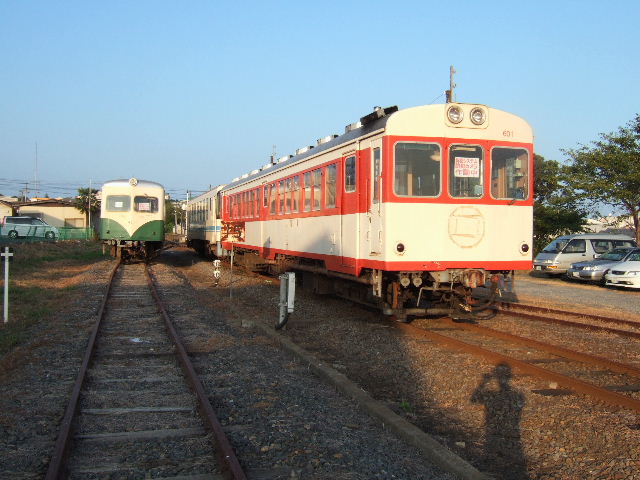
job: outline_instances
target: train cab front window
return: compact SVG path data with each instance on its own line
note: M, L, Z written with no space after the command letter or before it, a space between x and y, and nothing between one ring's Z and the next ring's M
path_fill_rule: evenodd
M157 212L159 203L158 198L154 197L140 196L134 196L134 210L138 212L153 213Z
M528 170L529 158L527 150L522 148L496 147L491 150L491 194L493 198L500 199L506 199L523 200L528 198L528 178L529 174Z
M131 198L127 195L109 195L106 200L107 204L107 211L114 212L122 212L130 210L131 202Z
M420 197L437 197L440 193L441 163L441 150L439 145L435 144L421 143L400 142L395 145L394 172L394 193L399 196Z
M480 146L472 145L452 145L449 150L449 194L455 198L480 198L483 194L483 151Z

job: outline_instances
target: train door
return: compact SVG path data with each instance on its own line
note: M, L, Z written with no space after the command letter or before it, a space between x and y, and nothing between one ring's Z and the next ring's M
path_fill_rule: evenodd
M259 234L259 243L258 245L262 256L264 256L264 250L266 241L265 234L265 221L267 216L269 201L269 186L265 181L262 186L258 191L262 198L261 197L258 204L259 206L258 212Z
M378 255L382 253L382 240L383 236L382 229L382 140L378 139L371 142L371 148L370 161L371 161L369 181L366 183L369 189L368 195L369 201L367 216L368 223L367 236L367 241L370 255Z
M338 187L342 197L340 217L340 253L343 266L355 267L355 261L358 257L359 237L359 217L358 213L359 207L358 175L361 167L358 163L358 156L356 151L344 155L342 165L342 182Z

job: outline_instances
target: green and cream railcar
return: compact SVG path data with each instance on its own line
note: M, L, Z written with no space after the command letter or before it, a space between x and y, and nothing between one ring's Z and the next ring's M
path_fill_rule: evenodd
M165 192L163 186L158 183L133 178L105 182L102 188L100 235L103 242L109 246L113 256L125 259L148 259L161 248L164 240L165 202Z

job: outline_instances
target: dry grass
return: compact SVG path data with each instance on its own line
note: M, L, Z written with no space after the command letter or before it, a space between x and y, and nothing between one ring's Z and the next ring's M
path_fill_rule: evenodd
M0 319L0 355L4 355L26 340L30 329L56 314L64 311L82 292L79 286L85 281L84 274L90 270L92 264L103 259L100 243L71 241L67 242L33 244L22 244L14 247L15 256L10 265L9 296L9 324L4 324ZM0 289L4 290L4 269L0 278Z

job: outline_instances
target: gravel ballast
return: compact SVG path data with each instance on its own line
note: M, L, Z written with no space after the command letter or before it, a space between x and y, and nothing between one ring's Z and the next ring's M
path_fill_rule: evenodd
M482 471L500 478L541 478L546 479L591 478L595 479L640 478L640 454L637 448L640 438L640 418L636 412L614 408L529 376L514 375L470 355L448 349L427 340L418 340L399 334L390 322L379 314L337 298L314 295L299 289L296 300L296 310L282 334L341 372L373 396L438 440ZM226 312L237 322L260 322L271 328L277 317L278 289L275 280L235 271L233 282L233 298L229 300L228 271L224 275L219 287L213 287L212 263L195 260L193 265L180 270L201 293L201 297L213 310ZM554 289L554 304L562 307L561 289L567 288L571 305L576 306L581 298L587 299L586 309L593 314L593 303L615 304L608 295L615 297L636 292L596 291L598 287L578 285L578 292L571 290L574 284L534 278L524 289L527 278L519 277L516 287L526 290L525 301L548 300L547 289ZM577 335L591 335L601 353L609 344L611 351L620 350L620 341L638 344L636 340L623 340L608 334L591 334L582 332ZM562 344L564 336L574 337L573 332L546 325L537 329ZM633 362L622 355L613 355L614 359ZM626 351L639 351L632 345L627 345ZM501 380L508 388L500 389ZM573 344L586 341L580 337Z

